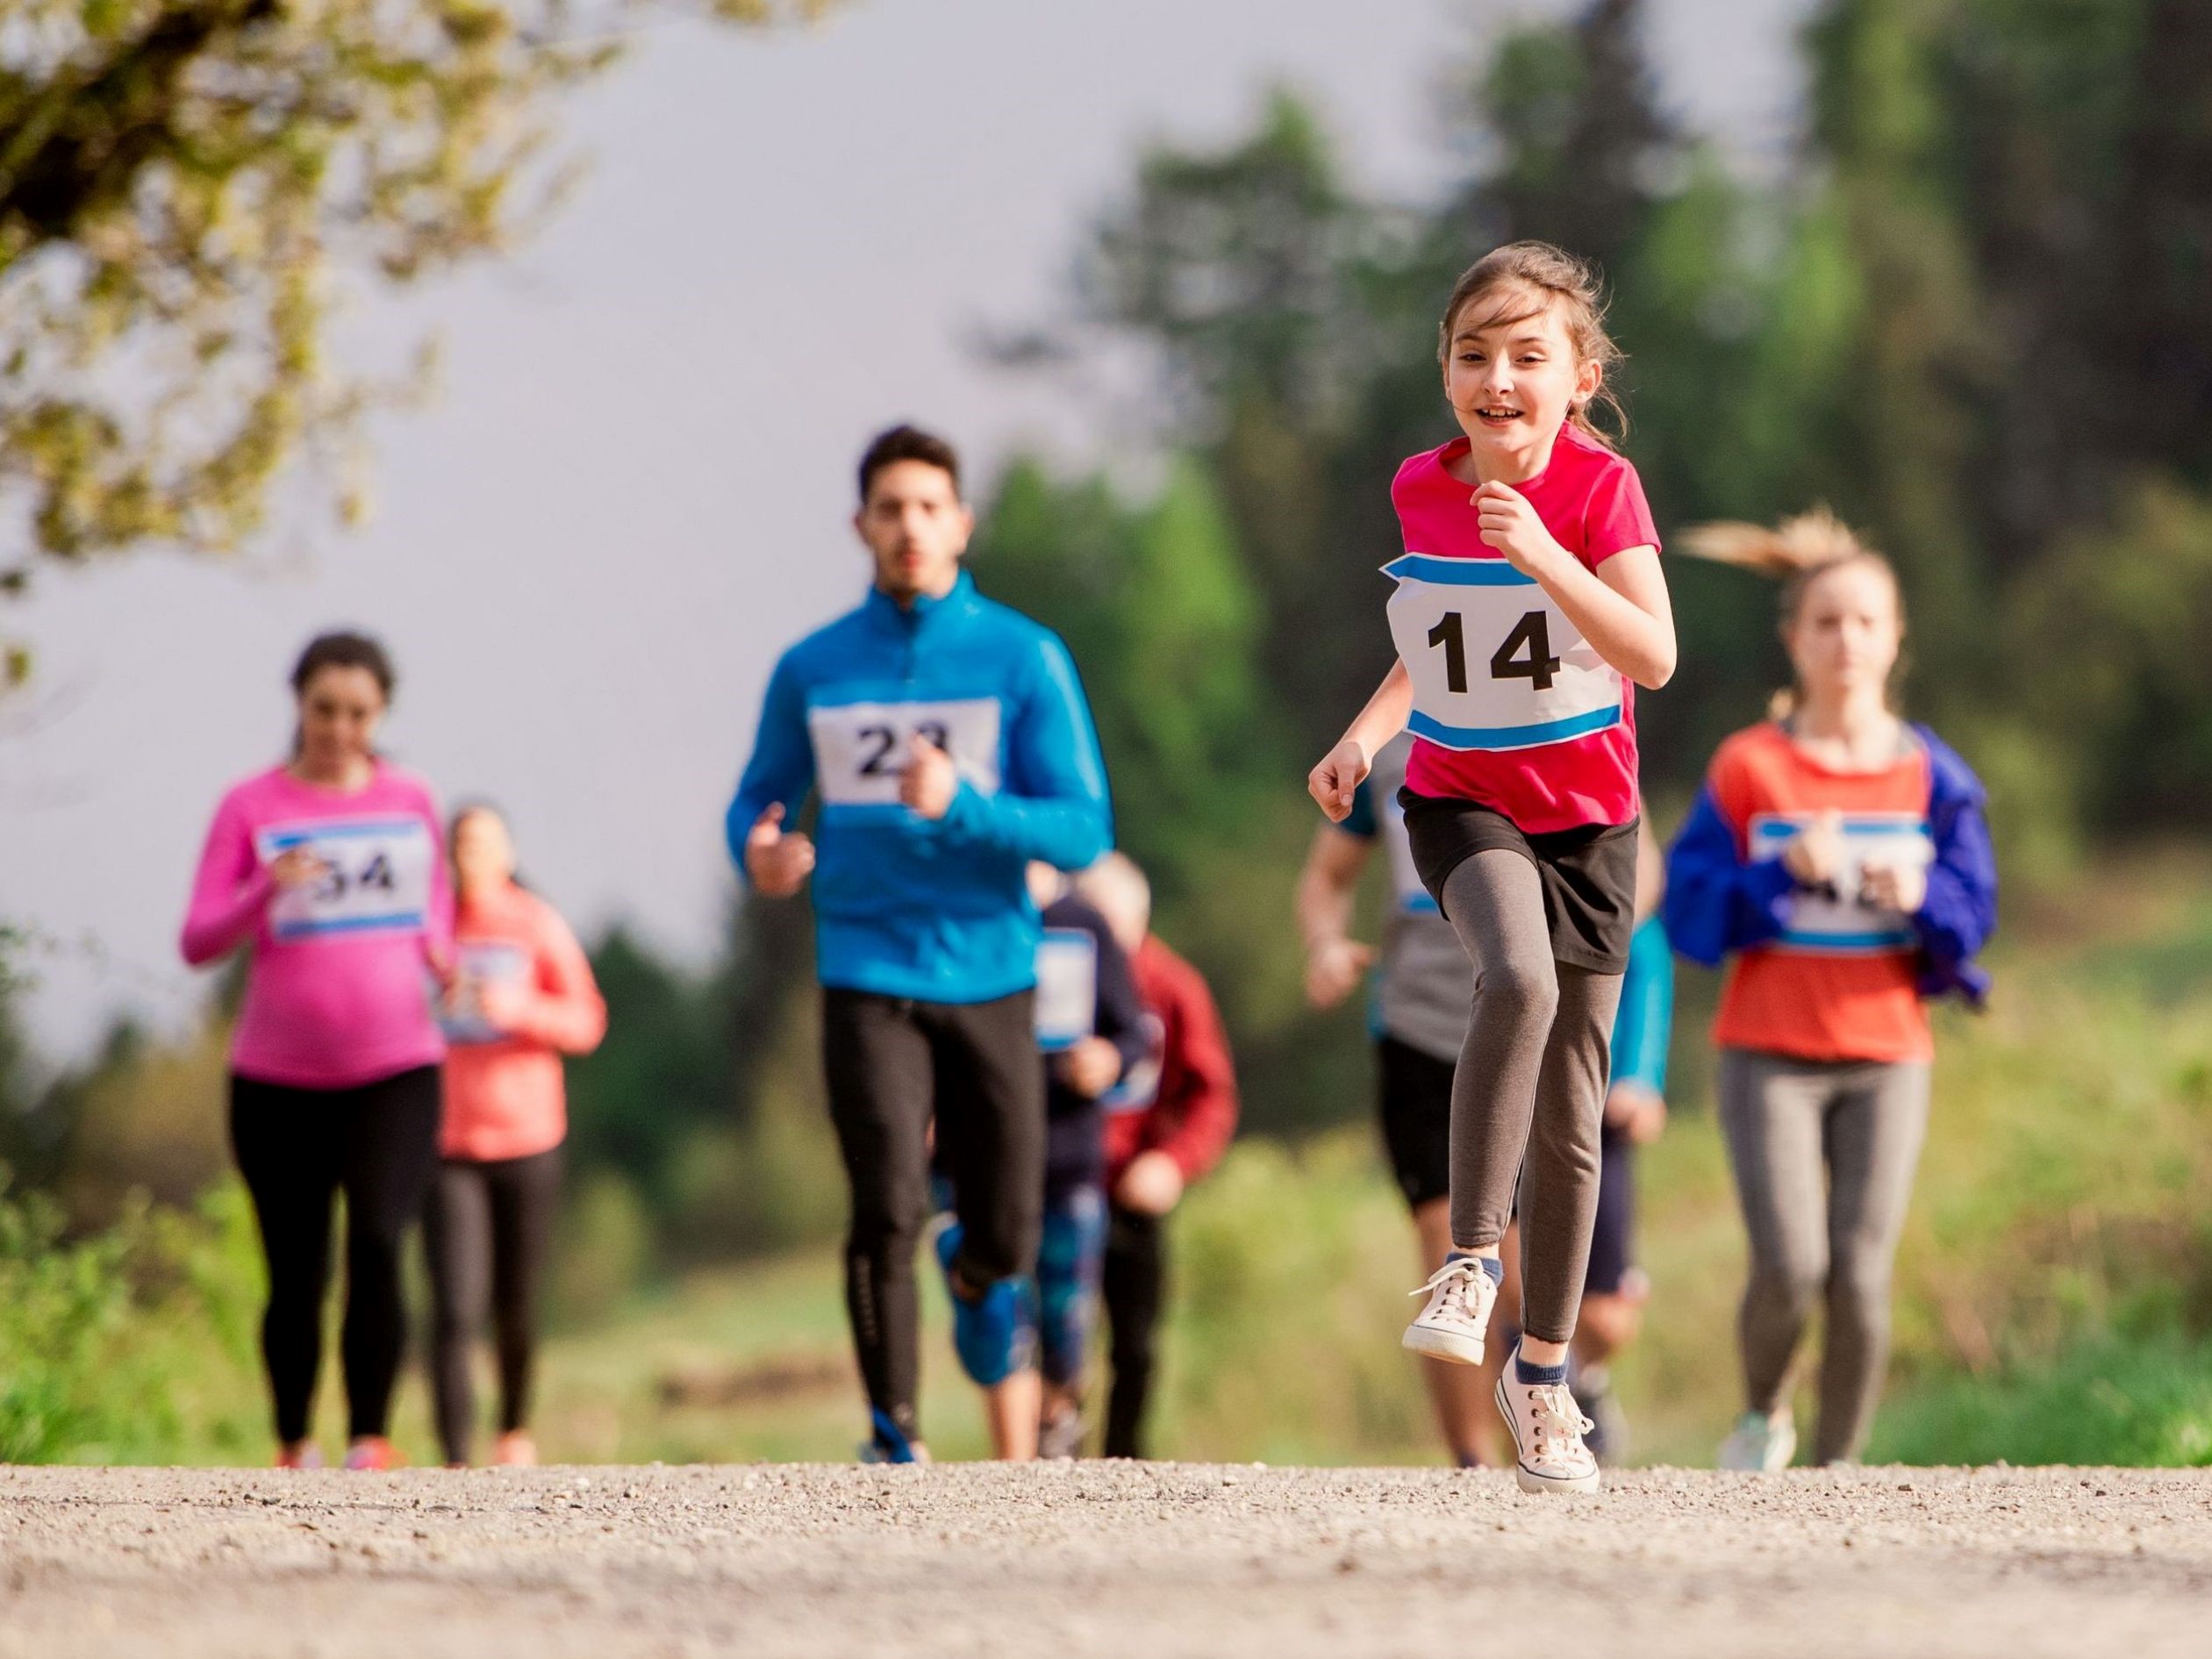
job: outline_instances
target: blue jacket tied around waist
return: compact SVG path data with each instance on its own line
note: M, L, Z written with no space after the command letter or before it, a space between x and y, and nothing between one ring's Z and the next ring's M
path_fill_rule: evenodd
M1934 850L1923 907L1911 919L1916 937L1918 990L1924 998L1956 993L1977 1006L1985 1000L1991 981L1974 959L1994 930L1997 918L1997 868L1984 812L1984 788L1966 763L1924 726L1912 727L1929 760L1929 830ZM1747 862L1708 786L1702 789L1668 856L1668 881L1663 916L1676 952L1706 966L1719 966L1727 954L1776 940L1787 929L1793 880L1779 859Z
M1070 870L1090 864L1112 844L1105 768L1081 683L1064 645L1048 629L979 594L965 571L942 598L917 597L907 609L875 589L861 606L799 641L778 661L766 692L755 746L727 817L727 843L742 875L747 833L770 804L784 805L788 829L811 790L820 798L812 891L820 976L824 985L941 1003L986 1002L1033 986L1040 922L1024 879L1033 859ZM962 777L950 809L940 821L926 820L897 801L897 777L916 734L952 754Z

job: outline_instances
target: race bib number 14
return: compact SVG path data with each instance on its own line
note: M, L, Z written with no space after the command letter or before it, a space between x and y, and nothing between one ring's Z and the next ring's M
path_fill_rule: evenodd
M1535 580L1501 559L1451 559L1409 553L1382 568L1398 584L1387 610L1394 643L1413 683L1414 710L1408 728L1417 735L1450 749L1500 751L1545 746L1609 728L1621 722L1621 681Z
M390 817L321 820L268 827L256 835L257 852L265 864L292 847L306 847L326 868L320 879L280 890L270 903L271 933L281 941L369 932L420 933L426 926L435 848L427 826L419 817Z

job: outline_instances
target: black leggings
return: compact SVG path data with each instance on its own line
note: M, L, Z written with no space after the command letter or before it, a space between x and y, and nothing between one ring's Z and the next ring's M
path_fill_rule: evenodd
M500 1432L518 1431L526 1421L535 1346L535 1311L558 1200L562 1157L558 1147L533 1155L499 1161L446 1160L440 1168L426 1217L426 1234L434 1306L433 1370L438 1427L447 1463L469 1462L476 1418L472 1369L474 1346L489 1317L495 1327L501 1397Z
M900 1437L917 1438L919 1314L913 1258L929 1212L930 1133L934 1115L935 1162L952 1183L963 1236L955 1268L967 1285L982 1287L1034 1270L1043 1201L1046 1122L1044 1076L1035 1045L1033 991L974 1005L934 1004L827 987L823 1007L824 1057L829 1105L852 1190L852 1217L846 1253L848 1305L860 1368L872 1410Z
M1144 1423L1155 1368L1156 1332L1164 1298L1166 1257L1163 1218L1115 1207L1110 1212L1103 1276L1103 1297L1110 1330L1111 1387L1103 1451L1110 1458L1145 1457Z
M323 1303L327 1290L333 1205L341 1188L347 1202L346 1302L341 1350L352 1436L383 1435L404 1341L400 1261L406 1232L419 1216L435 1164L440 1100L440 1069L426 1066L356 1087L334 1090L299 1088L232 1076L231 1133L235 1156L256 1211L270 1286L261 1341L280 1440L287 1444L306 1438L321 1355Z

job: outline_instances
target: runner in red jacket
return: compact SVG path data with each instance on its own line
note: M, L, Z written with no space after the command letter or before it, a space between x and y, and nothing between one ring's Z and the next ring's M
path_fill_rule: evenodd
M1102 1289L1111 1334L1112 1382L1104 1451L1108 1457L1142 1457L1143 1419L1155 1363L1155 1337L1165 1290L1164 1222L1188 1185L1212 1169L1234 1133L1239 1109L1232 1059L1213 998L1199 971L1150 933L1150 891L1142 870L1122 854L1112 854L1076 878L1077 893L1101 912L1128 954L1152 1030L1147 1058L1106 1098L1106 1141L1110 1217Z

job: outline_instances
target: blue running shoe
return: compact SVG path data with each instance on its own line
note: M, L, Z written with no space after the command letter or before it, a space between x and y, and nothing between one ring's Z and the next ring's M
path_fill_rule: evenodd
M860 1462L870 1465L913 1463L927 1461L927 1457L886 1414L879 1411L870 1411L873 1436L860 1448Z
M1024 1280L1000 1280L971 1300L958 1293L953 1267L963 1234L960 1224L954 1220L939 1231L935 1249L947 1278L953 1311L955 1347L963 1369L978 1386L992 1387L1022 1367L1034 1342L1033 1322L1024 1317Z

